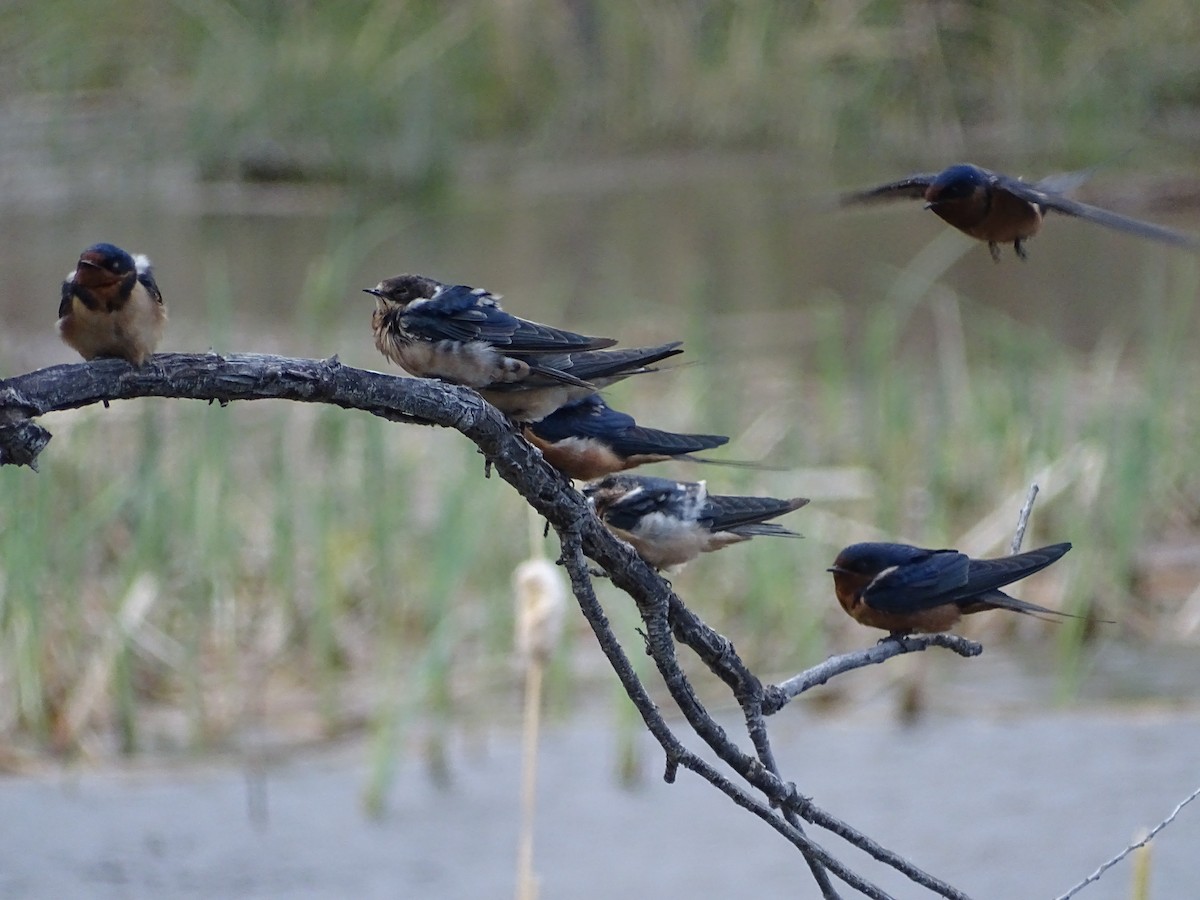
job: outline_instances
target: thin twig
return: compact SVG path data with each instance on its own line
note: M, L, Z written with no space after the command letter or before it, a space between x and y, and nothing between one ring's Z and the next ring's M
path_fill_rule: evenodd
M1065 893L1056 898L1056 900L1068 900L1089 884L1099 880L1103 873L1136 850L1146 845L1160 832L1171 823L1183 809L1200 795L1200 788L1198 788L1176 806L1168 816L1152 829L1141 839L1131 844L1115 856L1105 862L1090 875Z
M1014 555L1019 552L1022 545L1033 505L1039 492L1039 487L1035 481L1031 486L1026 499L1019 512L1017 526L1010 547L1010 554Z

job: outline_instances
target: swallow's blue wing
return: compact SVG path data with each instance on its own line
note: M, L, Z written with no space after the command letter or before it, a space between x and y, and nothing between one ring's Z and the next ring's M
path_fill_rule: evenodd
M840 199L841 205L855 205L867 203L884 202L903 199L923 198L927 189L939 173L923 173L911 175L903 179L860 191L843 194Z
M613 450L623 457L646 455L676 456L715 448L729 443L729 437L721 435L675 433L635 425L622 431L614 433L608 441Z
M961 595L961 590L967 582L970 560L966 555L953 550L925 550L904 547L918 552L897 560L889 567L884 568L862 592L863 601L872 608L884 612L909 612L942 605Z
M1076 201L1056 191L1047 189L1045 183L1030 184L1008 176L997 176L997 186L1022 199L1036 204L1042 208L1089 221L1119 231L1192 249L1200 249L1200 238L1169 228L1129 217L1098 207Z
M61 295L58 313L59 319L71 312L72 305L73 285L73 279L63 280L61 288Z
M604 512L603 520L612 527L634 533L644 517L657 513L682 520L687 495L678 483L665 479L648 476L628 476L630 481L636 480L638 487L608 504Z
M148 257L137 253L133 258L137 275L137 281L141 283L153 300L160 305L164 304L163 297L155 279L153 267Z
M600 396L593 394L576 403L561 409L531 427L532 431L543 440L554 442L575 438L589 438L601 442L623 457L642 455L674 456L713 448L727 443L729 438L721 435L680 434L637 426L633 417L608 406Z
M971 560L964 554L952 550L928 551L928 556L896 567L877 577L863 592L864 601L875 610L895 612L912 611L972 599L987 599L991 593L1006 585L1020 580L1046 567L1064 555L1071 547L1071 543L1061 543L1002 558Z
M1071 543L1060 543L997 559L980 559L971 561L967 580L959 597L963 598L981 595L1022 579L1050 565L1071 549Z
M478 341L504 348L507 352L535 354L595 349L611 346L616 340L581 335L519 318L501 309L490 295L464 285L453 285L439 290L432 299L413 301L402 313L401 322L405 330L429 340Z
M650 347L587 351L571 353L562 361L543 360L547 364L589 381L608 379L604 384L635 374L642 374L658 370L648 366L662 360L682 353L682 342L675 341L666 344Z
M767 520L799 508L809 502L804 497L785 500L768 497L720 496L710 495L701 515L701 519L709 524L712 531L733 531L746 534L782 533L787 530L779 526L769 526L767 531L755 531Z
M598 394L591 394L577 402L561 408L549 416L531 426L535 434L546 440L555 442L574 437L587 437L602 438L607 442L609 438L635 426L634 417L610 408Z

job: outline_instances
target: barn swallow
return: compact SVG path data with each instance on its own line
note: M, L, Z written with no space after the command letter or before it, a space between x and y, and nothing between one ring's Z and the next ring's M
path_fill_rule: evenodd
M726 435L682 434L638 426L632 416L613 409L597 394L590 394L582 399L561 408L546 418L526 426L524 432L530 443L539 448L548 462L571 478L589 480L650 463L676 458L704 462L690 454L724 445L730 440Z
M678 482L662 478L625 474L614 474L585 486L584 493L596 514L613 533L630 543L646 562L658 569L680 566L705 553L761 535L796 537L800 535L767 520L797 509L810 502L805 498L783 500L766 497L720 496L708 494L705 482Z
M99 242L83 251L75 268L62 283L58 327L62 339L86 360L102 357L119 357L139 367L153 353L161 338L167 321L167 313L148 258L142 255L134 256L111 244Z
M560 409L594 394L596 389L606 387L629 376L660 371L651 364L682 353L681 342L677 341L653 347L587 351L539 356L536 361L543 367L574 377L580 383L567 383L558 378L535 372L522 381L493 384L479 389L480 394L514 421L526 423L540 421Z
M1054 176L1032 183L967 164L957 164L937 173L912 175L900 180L843 196L842 204L847 205L908 198L925 199L925 206L949 224L970 236L986 242L994 260L1000 261L1000 244L1012 243L1018 258L1026 258L1025 241L1037 233L1048 210L1090 221L1119 231L1192 249L1200 249L1200 238L1069 199L1063 193L1082 181L1087 173L1072 173Z
M841 550L831 568L837 600L846 612L861 624L886 630L897 636L916 631L930 633L947 631L964 615L992 609L1004 609L1029 615L1070 616L1007 595L998 588L1026 577L1052 564L1072 548L1070 543L1060 543L996 559L973 559L953 549L925 549L901 543L858 543Z
M431 377L477 389L495 384L521 382L535 374L557 383L590 389L594 387L576 376L544 363L542 356L600 349L616 344L614 339L589 337L518 318L502 310L497 294L464 285L446 285L425 276L405 274L384 280L375 287L363 290L377 298L372 324L376 346L383 355L417 377Z

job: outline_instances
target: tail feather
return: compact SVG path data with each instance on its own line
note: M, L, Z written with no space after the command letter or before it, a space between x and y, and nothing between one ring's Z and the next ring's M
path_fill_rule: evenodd
M593 351L572 354L568 366L581 377L591 380L606 378L621 378L635 374L642 374L655 371L650 365L683 353L681 341L674 341L657 347L635 348L601 351Z
M595 390L595 386L588 382L567 372L548 366L541 365L529 360L529 371L552 381L588 390ZM516 388L520 389L522 383L516 382Z
M963 614L969 614L994 609L1001 609L1027 615L1040 620L1057 624L1064 618L1085 619L1090 617L1047 608L1009 595L999 590L993 590L972 599L970 603L962 605ZM1115 624L1113 620L1097 619L1096 621L1106 624Z
M992 559L971 559L966 583L953 589L958 598L973 599L1010 583L1026 578L1053 563L1071 549L1071 543L1059 543L1004 557ZM953 596L946 599L957 599Z
M757 523L730 527L721 530L748 537L759 536L773 536L795 538L803 538L802 534L773 523Z
M764 525L765 520L771 519L800 508L809 502L807 498L793 498L786 500L767 497L718 496L710 495L703 515L711 521L714 530L734 531L745 528L782 528L776 525ZM764 531L747 533L769 533Z
M683 455L677 456L676 459L708 465L764 471L786 471L786 467L778 466L752 461L742 460L721 460L702 457L690 453Z

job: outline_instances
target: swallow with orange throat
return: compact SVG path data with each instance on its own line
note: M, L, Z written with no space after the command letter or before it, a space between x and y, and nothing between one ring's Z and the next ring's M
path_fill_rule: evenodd
M678 567L706 553L759 536L802 537L797 533L767 521L800 508L809 502L806 498L778 499L767 497L709 495L705 482L679 482L657 477L618 473L586 485L583 492L599 519L616 535L629 543L647 563L659 570Z
M926 208L963 233L987 243L994 260L1000 261L1000 245L1011 243L1018 258L1026 258L1025 242L1040 230L1045 213L1054 212L1091 222L1136 236L1195 250L1200 249L1200 238L1159 225L1143 221L1070 199L1064 193L1083 181L1089 172L1069 173L1050 177L1037 182L1028 182L969 164L956 164L938 173L916 174L892 182L842 196L842 206L904 199L923 199Z
M102 357L122 358L140 367L154 352L162 337L167 321L167 314L162 295L157 285L149 259L142 255L133 255L109 243L96 243L82 252L74 269L62 284L57 326L62 339L86 360Z
M954 549L926 549L898 543L870 542L851 545L841 551L828 571L832 573L836 596L843 609L859 623L888 631L892 637L916 632L933 633L950 630L964 615L995 609L1042 617L1072 616L1007 595L999 588L1034 574L1055 562L1071 549L1071 543L1060 543L996 559L973 559Z

